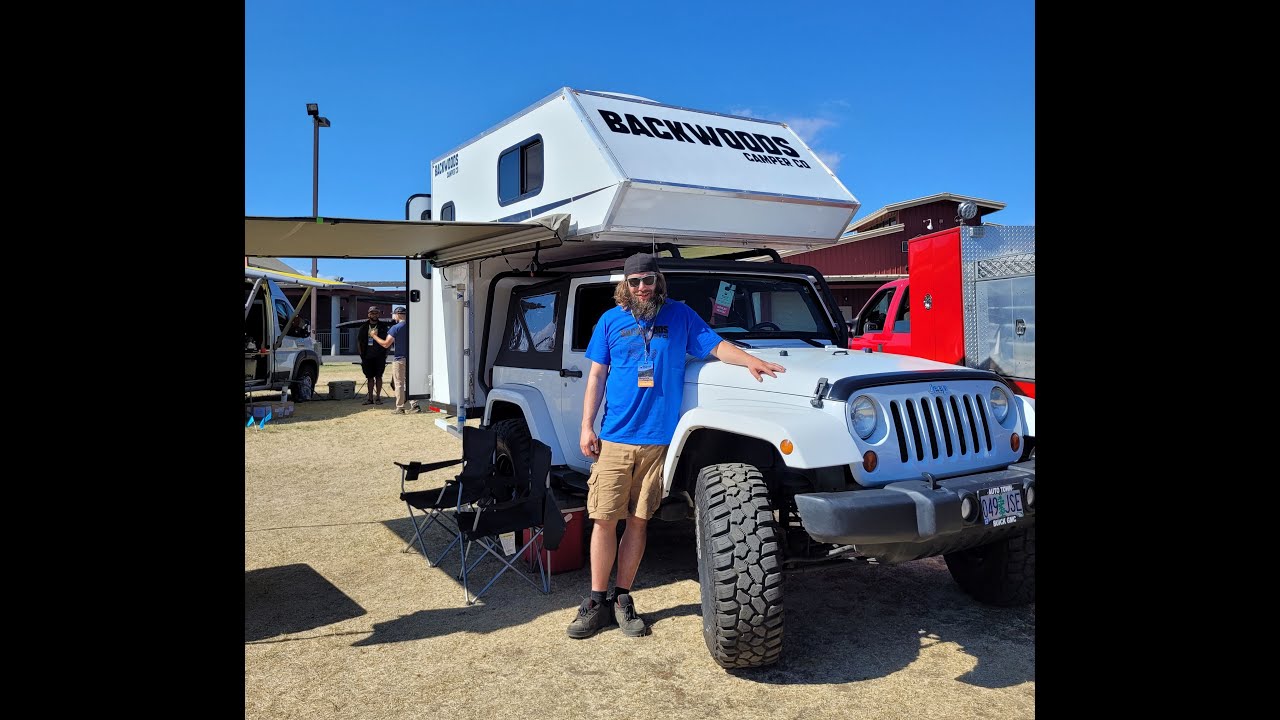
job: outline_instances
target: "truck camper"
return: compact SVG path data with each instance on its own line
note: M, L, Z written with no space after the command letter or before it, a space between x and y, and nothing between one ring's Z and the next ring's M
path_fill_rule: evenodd
M664 499L658 519L693 520L691 550L698 560L704 639L714 661L728 669L773 664L783 652L785 575L792 571L854 560L891 564L942 554L957 584L978 600L1003 605L1034 601L1035 470L1022 451L1034 434L1035 408L995 373L896 354L850 351L848 327L821 272L779 260L779 248L816 249L836 242L860 203L791 129L782 123L693 110L626 95L563 88L431 162L432 197L416 196L405 206L416 218L404 222L293 218L246 218L246 252L264 256L324 255L406 258L411 323L423 319L430 332L411 333L409 391L454 414L456 423L436 422L454 432L475 416L497 432L499 464L523 466L533 438L552 447L552 483L582 490L591 466L577 444L589 364L584 353L595 322L610 308L626 257L639 251L657 254L672 300L688 303L725 340L788 369L762 383L720 361L686 359L684 403L663 469Z

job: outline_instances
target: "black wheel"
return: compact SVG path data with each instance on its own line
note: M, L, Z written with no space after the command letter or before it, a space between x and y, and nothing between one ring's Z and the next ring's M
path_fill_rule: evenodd
M305 363L300 367L295 379L291 384L291 394L294 401L298 403L311 401L318 379L318 368L313 363Z
M747 332L754 332L762 330L774 331L775 332L781 331L781 327L772 322L766 321L765 321L754 324Z
M531 434L524 418L512 418L495 423L492 428L496 435L495 465L499 474L515 476L517 468L527 468L530 460L532 444Z
M981 602L999 606L1012 606L1035 602L1035 525L1020 533L986 545L943 555L953 579L964 591Z
M751 668L775 663L780 656L783 636L783 599L781 554L776 525L763 477L757 468L748 464L733 463L706 466L699 473L695 489L695 530L700 582L704 640L714 660L723 668Z

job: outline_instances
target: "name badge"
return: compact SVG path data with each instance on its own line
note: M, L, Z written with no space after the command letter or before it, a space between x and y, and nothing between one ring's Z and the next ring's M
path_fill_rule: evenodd
M654 366L652 362L641 362L638 366L638 387L644 388L654 386Z

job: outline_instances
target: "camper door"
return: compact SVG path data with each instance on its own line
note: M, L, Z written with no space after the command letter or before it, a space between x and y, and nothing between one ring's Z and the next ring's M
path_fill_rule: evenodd
M431 281L433 268L428 261L419 259L407 259L406 264L406 286L408 290L407 319L410 330L407 360L408 394L410 399L430 399L437 402L449 402L433 394L432 381L433 327Z

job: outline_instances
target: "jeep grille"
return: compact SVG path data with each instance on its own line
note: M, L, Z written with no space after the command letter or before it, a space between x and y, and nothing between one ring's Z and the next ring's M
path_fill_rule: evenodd
M944 454L948 457L963 457L993 450L985 398L979 394L950 394L945 396L922 396L890 401L889 406L897 436L901 461L935 459Z

